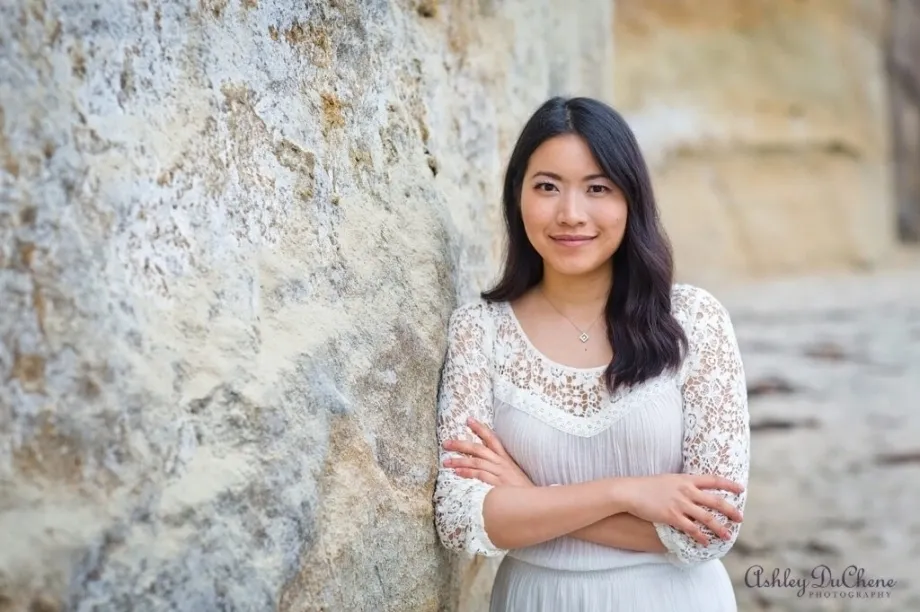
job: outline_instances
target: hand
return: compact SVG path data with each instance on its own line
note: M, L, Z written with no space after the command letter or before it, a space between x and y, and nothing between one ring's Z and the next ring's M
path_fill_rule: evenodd
M464 457L444 460L445 467L453 468L457 475L466 478L474 478L494 486L502 485L507 486L532 487L533 483L505 450L498 438L490 428L470 418L468 424L471 430L482 440L483 444L457 440L448 440L443 445L444 449L464 454Z
M704 546L710 543L700 526L705 525L722 539L730 539L730 533L707 508L719 512L730 520L741 523L742 514L726 500L717 495L705 492L704 489L720 489L739 494L745 489L742 485L721 477L709 475L667 474L659 476L627 478L622 480L623 493L628 501L629 513L652 523L667 524L685 533Z

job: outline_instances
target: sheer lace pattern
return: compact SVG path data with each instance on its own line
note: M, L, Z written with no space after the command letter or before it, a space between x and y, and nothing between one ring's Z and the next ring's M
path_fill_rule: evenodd
M694 290L696 299L692 309L687 307L691 295L686 287L678 295L677 305L684 304L683 312L693 312L688 321L691 346L682 374L681 386L684 408L683 472L693 474L714 474L747 485L750 463L749 437L750 431L745 375L738 345L728 313L714 297L702 290ZM701 545L682 532L668 525L656 524L656 531L669 552L670 560L679 565L693 564L724 556L733 545L741 527L717 513L720 524L728 526L731 537L726 541L702 527L710 542L708 546ZM712 491L743 511L747 492L737 495L721 491Z
M606 366L591 368L578 368L555 363L534 347L520 325L510 305L506 303L501 306L497 316L495 348L496 368L495 394L497 398L563 432L577 436L590 437L603 431L668 385L676 385L676 376L668 373L629 389L619 389L611 396L607 390L603 375Z
M480 442L467 425L468 418L473 418L492 427L493 409L492 370L492 327L486 304L478 303L460 307L452 314L448 329L448 345L441 376L438 398L437 438L440 445L449 439L460 439ZM450 469L439 464L434 496L435 522L441 540L447 548L487 556L493 556L504 552L493 545L485 531L482 509L486 495L493 487L478 480L459 477ZM440 461L459 454L440 449Z

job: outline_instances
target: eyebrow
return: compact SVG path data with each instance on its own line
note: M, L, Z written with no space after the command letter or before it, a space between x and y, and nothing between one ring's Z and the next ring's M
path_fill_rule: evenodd
M555 173L547 171L537 171L532 174L531 178L534 178L538 176L543 176L559 181L563 180L561 176ZM607 176L601 173L593 174L583 177L582 180L586 181L598 179L603 179L610 180Z

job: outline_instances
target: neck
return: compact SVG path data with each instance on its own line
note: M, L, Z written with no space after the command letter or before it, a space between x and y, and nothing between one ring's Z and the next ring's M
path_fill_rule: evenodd
M611 264L588 274L575 277L563 275L549 268L545 268L543 278L540 285L540 289L549 301L564 314L582 317L587 316L595 316L602 310L607 301L613 280L613 268Z

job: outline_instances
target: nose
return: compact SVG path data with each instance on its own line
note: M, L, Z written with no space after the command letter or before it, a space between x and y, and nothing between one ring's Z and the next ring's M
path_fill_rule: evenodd
M557 212L557 224L569 226L576 226L584 224L587 220L587 216L585 208L585 203L578 190L566 190L558 201L559 205Z

